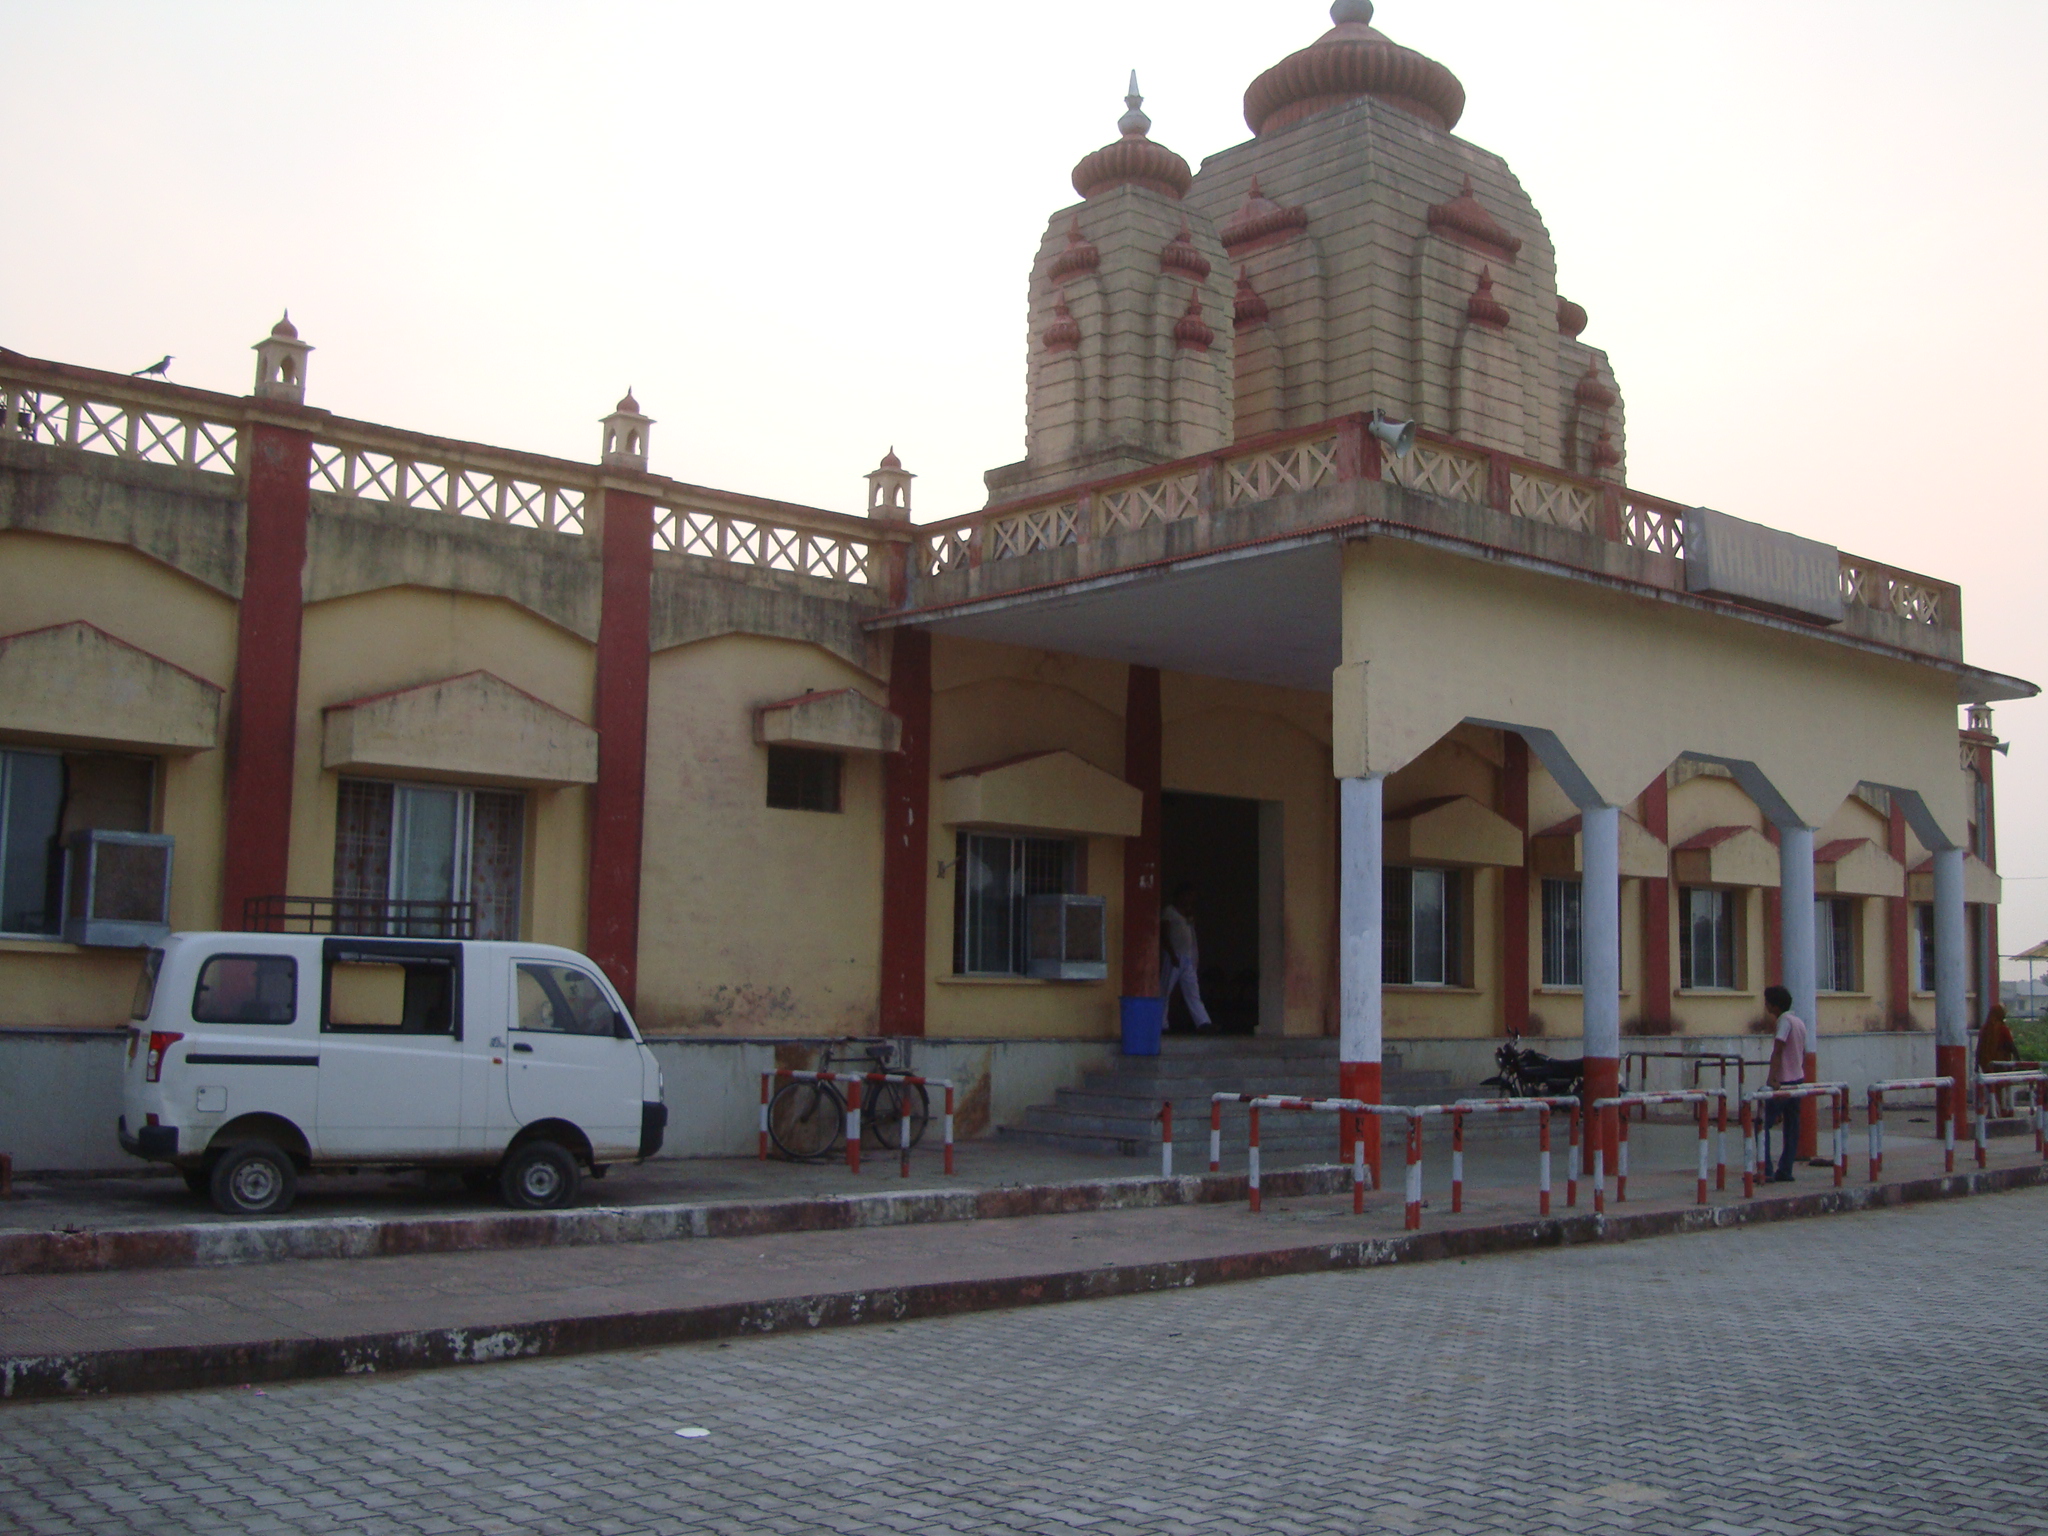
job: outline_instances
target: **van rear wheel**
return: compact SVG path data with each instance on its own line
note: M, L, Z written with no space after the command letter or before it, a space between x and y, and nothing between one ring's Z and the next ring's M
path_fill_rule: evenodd
M288 1154L270 1143L256 1142L232 1147L215 1162L209 1183L209 1193L216 1208L226 1214L248 1216L279 1214L289 1209L296 1196L296 1171Z
M507 1205L517 1209L554 1209L567 1205L575 1196L579 1181L579 1169L573 1154L555 1142L534 1141L516 1148L506 1155L499 1172L499 1190Z

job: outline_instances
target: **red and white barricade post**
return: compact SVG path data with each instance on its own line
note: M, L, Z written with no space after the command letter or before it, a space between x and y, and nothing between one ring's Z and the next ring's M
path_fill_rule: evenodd
M1743 1184L1745 1197L1753 1196L1756 1184L1765 1178L1762 1162L1767 1132L1757 1106L1772 1100L1827 1100L1830 1106L1835 1153L1833 1161L1834 1183L1838 1187L1846 1181L1847 1155L1847 1123L1849 1116L1849 1086L1844 1083L1804 1083L1757 1089L1744 1096L1741 1113L1744 1159Z
M859 1174L861 1167L861 1113L863 1084L901 1083L943 1090L942 1131L943 1173L951 1176L955 1171L954 1149L955 1085L952 1081L898 1073L839 1073L790 1069L773 1069L762 1073L759 1130L759 1159L766 1160L769 1154L769 1111L772 1081L805 1081L846 1086L845 1142L849 1172ZM901 1177L910 1177L910 1115L899 1117Z
M1975 1079L1975 1148L1977 1167L1984 1168L1988 1161L1988 1135L1987 1124L1994 1094L2025 1086L2029 1091L2029 1120L2033 1131L2037 1155L2048 1157L2048 1125L2044 1125L2044 1086L2048 1086L2048 1070L1985 1073Z
M1354 1117L1382 1111L1393 1107L1368 1105L1362 1101L1349 1099L1313 1100L1279 1096L1218 1096L1216 1098L1238 1097L1249 1104L1249 1130L1248 1153L1250 1208L1255 1214L1262 1209L1260 1134L1260 1114L1262 1110L1317 1113L1335 1113ZM1371 1181L1362 1135L1354 1134L1351 1139L1353 1150L1352 1172L1353 1214L1363 1214L1364 1194ZM1221 1150L1212 1138L1212 1159ZM1220 1104L1213 1112L1220 1115Z
M1447 1108L1453 1120L1453 1144L1452 1213L1461 1213L1463 1204L1463 1125L1466 1114L1497 1114L1535 1111L1538 1115L1539 1167L1538 1190L1539 1216L1551 1214L1552 1170L1551 1116L1559 1108L1568 1108L1570 1126L1566 1206L1577 1205L1577 1161L1580 1142L1581 1102L1575 1097L1535 1098L1459 1101Z
M1221 1172L1221 1142L1223 1105L1232 1103L1249 1105L1257 1099L1260 1095L1245 1093L1216 1093L1211 1095L1210 1132L1208 1169L1211 1174Z
M1878 1182L1882 1172L1884 1139L1883 1100L1887 1092L1933 1089L1936 1093L1936 1118L1943 1128L1946 1172L1953 1173L1955 1165L1955 1119L1951 1105L1951 1096L1955 1089L1955 1079L1949 1075L1924 1078L1888 1080L1875 1083L1868 1089L1869 1165L1869 1182Z
M1171 1100L1162 1101L1162 1108L1155 1120L1161 1127L1161 1177L1173 1177L1173 1106Z
M1693 1104L1698 1134L1696 1176L1696 1204L1708 1204L1709 1141L1713 1102L1718 1099L1722 1105L1720 1119L1725 1131L1725 1091L1701 1090L1625 1094L1596 1100L1592 1107L1597 1123L1593 1133L1594 1207L1596 1213L1604 1213L1607 1148L1615 1148L1616 1203L1625 1203L1629 1168L1629 1110L1639 1108L1646 1113L1651 1106L1669 1103ZM1718 1172L1718 1187L1725 1187L1725 1163Z

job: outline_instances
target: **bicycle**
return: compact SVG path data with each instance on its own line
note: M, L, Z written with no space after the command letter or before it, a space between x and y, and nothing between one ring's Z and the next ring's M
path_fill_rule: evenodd
M769 1102L768 1127L771 1140L785 1158L795 1161L820 1161L831 1157L843 1143L848 1101L840 1083L791 1078L780 1085ZM909 1123L909 1146L918 1146L926 1131L931 1115L929 1095L921 1083L895 1082L861 1083L862 1138L882 1151L901 1147L905 1120ZM862 1051L836 1054L829 1046L819 1070L830 1072L842 1065L853 1069L847 1075L908 1070L896 1064L896 1046L889 1042L865 1042L849 1036L837 1044L863 1046Z

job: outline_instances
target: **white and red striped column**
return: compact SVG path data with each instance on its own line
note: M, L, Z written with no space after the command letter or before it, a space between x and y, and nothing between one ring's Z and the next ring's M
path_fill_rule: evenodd
M1369 1103L1382 1103L1383 1010L1382 983L1384 776L1342 778L1340 782L1340 1063L1339 1096ZM1382 1188L1378 1117L1362 1116L1359 1131L1365 1138L1374 1189ZM1342 1154L1349 1160L1350 1116L1339 1119L1345 1127Z
M1620 810L1611 804L1582 809L1581 826L1583 847L1582 922L1583 927L1584 1093L1587 1104L1619 1093L1621 990L1621 947L1619 846ZM1588 1163L1603 1134L1600 1116L1588 1119Z

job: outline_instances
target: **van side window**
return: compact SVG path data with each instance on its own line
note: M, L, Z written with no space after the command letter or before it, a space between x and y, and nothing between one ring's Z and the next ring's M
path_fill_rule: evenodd
M293 1023L296 1013L297 971L295 958L286 956L217 955L206 960L198 976L191 1012L192 1019L199 1023L250 1025L280 1025Z
M323 1029L330 1032L460 1036L460 952L457 945L409 946L330 941L326 947Z
M524 961L517 966L517 1018L513 1028L522 1031L620 1037L625 1035L617 1012L593 977L570 966Z

